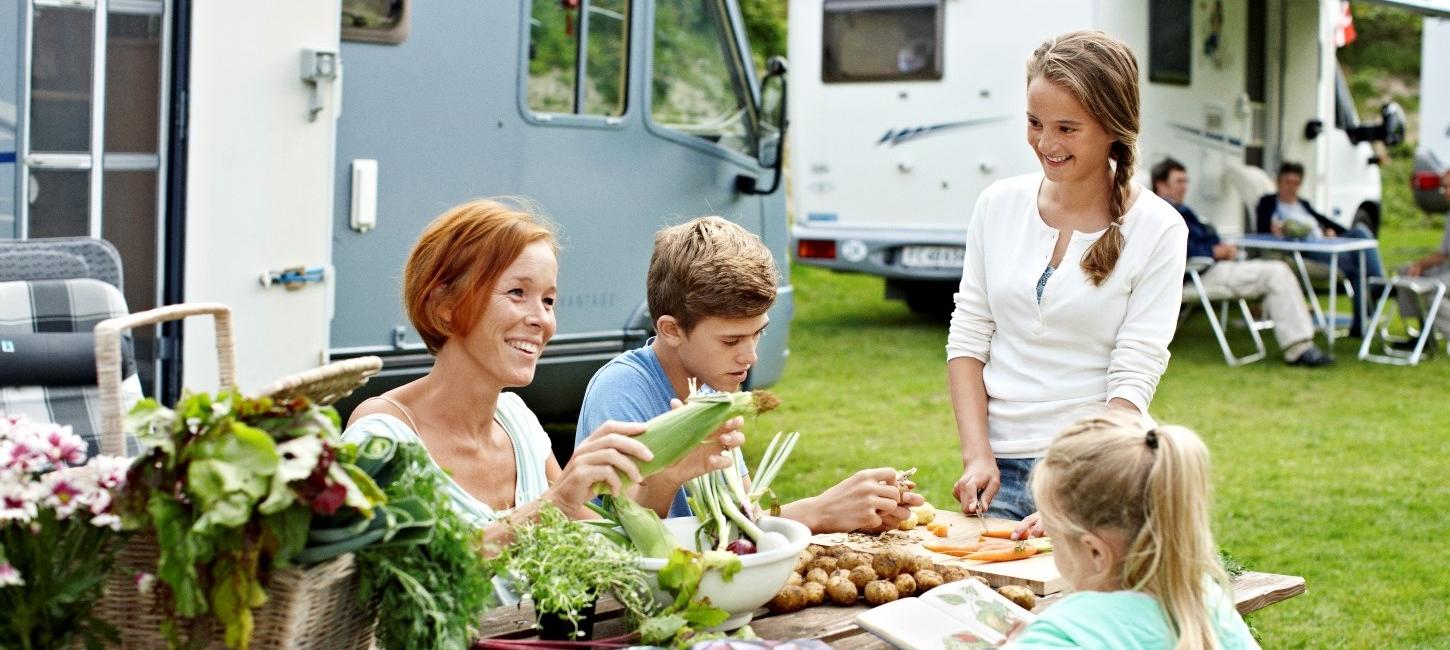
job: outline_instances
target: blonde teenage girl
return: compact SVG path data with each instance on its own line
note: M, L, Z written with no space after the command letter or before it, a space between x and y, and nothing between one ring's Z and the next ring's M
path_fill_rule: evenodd
M1053 605L1005 646L1012 649L1063 648L1173 649L1178 650L1259 648L1231 601L1228 579L1219 565L1209 517L1209 453L1199 438L1186 428L1167 426L1146 430L1131 413L1114 411L1078 422L1061 433L1034 471L1031 487L1047 531L1053 540L1055 564L1074 592Z
M964 469L953 491L965 511L1021 520L1036 510L1025 484L1032 465L1060 429L1107 406L1145 416L1168 359L1182 293L1188 229L1174 207L1133 181L1139 123L1138 65L1128 46L1100 31L1064 33L1040 46L1028 61L1026 140L1039 160L1042 171L996 182L979 196L969 225L963 273L948 336L948 371Z

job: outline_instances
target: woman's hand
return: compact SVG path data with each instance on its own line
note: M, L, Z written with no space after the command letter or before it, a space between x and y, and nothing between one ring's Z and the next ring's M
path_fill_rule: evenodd
M1044 537L1046 534L1041 522L1041 512L1035 512L1022 520L1014 529L1011 538L1014 540L1023 540L1032 537Z
M594 497L594 485L604 483L611 493L619 493L622 488L620 473L636 484L643 480L636 463L650 461L654 456L647 446L632 437L644 431L645 425L638 423L622 423L607 421L592 433L575 451L569 462L543 496L571 514L577 512L582 505Z
M975 457L966 463L961 477L954 486L953 493L959 502L963 513L973 515L986 512L992 500L1000 489L1000 472L993 456Z

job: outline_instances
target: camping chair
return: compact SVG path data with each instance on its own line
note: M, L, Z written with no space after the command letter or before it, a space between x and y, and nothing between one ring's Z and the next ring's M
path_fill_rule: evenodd
M1259 331L1273 326L1270 322L1255 320L1247 301L1248 296L1241 296L1225 289L1211 292L1205 287L1201 275L1213 266L1215 260L1205 257L1193 257L1188 260L1186 268L1188 282L1184 284L1183 303L1187 307L1180 316L1180 325L1191 313L1194 307L1201 305L1210 323L1226 363L1232 368L1258 361L1266 357L1266 349ZM1240 356L1236 355L1227 340L1225 327L1232 323L1227 312L1231 301L1237 301L1243 316L1245 325L1254 342L1255 352ZM1221 316L1215 308L1214 302L1221 303Z
M1432 352L1438 346L1434 323L1447 289L1444 283L1437 279L1421 277L1408 277L1396 275L1384 283L1384 288L1367 328L1365 337L1358 353L1358 359L1384 364L1416 366L1427 350ZM1413 347L1408 351L1397 349L1392 345L1388 329L1379 327L1381 318L1392 294L1398 293L1404 300L1399 302L1400 316L1405 323L1410 338L1401 341L1405 343L1413 341ZM1376 337L1382 341L1382 353L1370 353ZM1410 325L1411 321L1417 322L1417 327Z
M99 453L101 428L100 397L95 371L93 328L101 321L129 313L120 291L110 284L91 278L76 279L0 282L0 413L72 426L73 431L87 442L89 455ZM129 346L122 350L124 365L123 394L128 408L142 397L142 387ZM127 438L127 455L138 453L134 439Z

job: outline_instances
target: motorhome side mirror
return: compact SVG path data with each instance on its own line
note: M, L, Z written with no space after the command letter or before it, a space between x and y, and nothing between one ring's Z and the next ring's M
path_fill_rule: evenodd
M1390 102L1382 107L1380 111L1381 119L1381 133L1379 138L1388 146L1394 146L1404 141L1405 123L1405 115L1401 106L1396 102Z
M757 144L756 158L763 167L773 170L773 179L768 187L762 188L754 176L738 175L735 180L735 189L744 194L765 195L774 193L779 186L783 172L783 159L787 124L787 80L788 64L782 56L771 56L766 63L766 74L760 84L760 104L758 112L764 124ZM778 92L771 92L771 79L778 79Z
M1315 140L1323 131L1323 122L1318 119L1311 119L1306 124L1304 130L1304 137L1308 140Z

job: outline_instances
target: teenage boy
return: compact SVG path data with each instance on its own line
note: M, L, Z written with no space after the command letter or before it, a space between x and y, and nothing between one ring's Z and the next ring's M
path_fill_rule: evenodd
M658 333L640 348L620 354L596 373L588 385L578 423L576 443L606 420L643 422L672 408L672 400L685 400L690 378L715 391L739 391L757 357L756 346L769 321L767 313L775 301L778 276L774 260L760 240L736 224L718 217L704 217L657 232L648 273L647 302ZM805 524L815 533L883 529L909 517L908 507L922 504L921 496L895 486L896 471L890 468L860 470L821 494L783 505L780 514ZM680 472L666 470L646 479L635 499L665 516L690 516L682 488L687 476ZM708 445L697 454L718 452L718 446ZM704 460L678 463L686 468Z
M1333 359L1313 344L1314 331L1305 298L1299 283L1289 266L1281 260L1239 260L1237 247L1221 241L1214 229L1203 223L1185 203L1189 181L1185 166L1171 158L1167 158L1152 167L1151 178L1154 191L1178 210L1189 228L1187 255L1191 258L1207 258L1215 261L1201 276L1208 292L1223 290L1246 296L1262 296L1266 316L1274 322L1274 332L1286 363L1308 367L1319 367L1331 364Z

